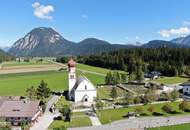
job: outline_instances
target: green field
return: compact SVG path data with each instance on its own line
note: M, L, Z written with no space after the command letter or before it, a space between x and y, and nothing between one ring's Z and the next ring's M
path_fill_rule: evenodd
M60 72L56 71L48 71L46 72L34 72L28 73L10 74L6 74L0 75L0 95L3 96L10 96L24 95L27 88L32 86L37 87L41 81L41 80L45 80L43 81L47 82L49 88L54 91L62 91L67 89L68 83L68 73L65 71ZM83 74L90 80L91 80L92 83L96 85L97 84L103 84L104 82L104 76L102 76L94 74L88 73ZM81 72L77 71L78 75L80 75Z
M185 81L189 80L189 78L179 77L162 77L156 80L153 80L156 82L166 84L173 84L187 82Z
M68 128L75 127L87 126L91 126L92 125L90 120L89 118L85 113L81 112L77 112L72 114L73 118L72 118L71 122L66 122L62 120L58 120L54 121L53 122L49 127L49 130L52 130L54 128L58 128L62 126L64 126Z
M15 61L3 62L3 67L9 67L20 66L35 65L47 65L52 64L52 63L44 59L42 62L37 61L40 59L38 58L34 58L32 59L28 62L24 62L24 61L21 62Z
M103 74L107 74L107 72L111 71L108 69L106 69L98 67L91 66L83 64L79 64L78 62L77 67L79 69L80 69L88 71L92 71Z
M102 124L104 124L114 121L124 119L126 119L126 116L128 112L135 112L135 109L138 107L134 106L136 107L132 107L116 109L100 110L98 111L97 114ZM164 115L161 116L168 116L177 115L175 114L170 114L163 112L161 108L167 103L163 103L161 104L150 104L142 106L144 110L144 116L154 116L149 112L147 110L150 106L154 106L156 112ZM178 106L180 102L173 102L169 104L174 108L172 109L176 110L177 114L190 114L190 113L183 112L180 110L179 110Z
M151 128L147 130L190 130L190 124L182 124L182 125L168 126L161 127L157 128Z

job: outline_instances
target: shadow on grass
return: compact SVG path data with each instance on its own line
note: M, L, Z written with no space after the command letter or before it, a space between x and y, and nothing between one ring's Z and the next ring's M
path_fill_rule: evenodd
M152 115L155 116L163 116L165 114L157 112L153 112Z

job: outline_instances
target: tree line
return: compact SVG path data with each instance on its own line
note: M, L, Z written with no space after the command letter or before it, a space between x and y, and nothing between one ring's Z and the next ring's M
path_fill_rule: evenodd
M115 70L123 70L129 72L129 74L134 74L138 76L137 79L141 79L142 77L142 72L145 72L158 71L162 73L162 75L169 76L176 76L184 74L189 75L190 75L190 49L188 48L135 48L131 49L123 49L106 53L102 53L97 55L83 56L78 56L77 59L78 62L86 64L110 69Z

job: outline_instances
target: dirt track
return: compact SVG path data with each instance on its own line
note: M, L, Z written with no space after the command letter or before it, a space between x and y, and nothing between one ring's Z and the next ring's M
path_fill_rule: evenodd
M0 74L5 74L18 73L33 72L46 71L55 70L59 70L61 67L57 65L53 64L51 65L34 65L20 66L8 67L4 67L1 69L0 70Z

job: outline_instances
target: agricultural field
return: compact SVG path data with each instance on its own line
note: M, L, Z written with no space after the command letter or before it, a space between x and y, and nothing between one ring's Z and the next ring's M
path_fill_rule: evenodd
M50 125L48 130L53 130L54 128L58 128L62 126L64 126L68 128L75 127L87 126L91 126L92 125L90 120L89 118L85 113L81 112L75 112L77 113L73 113L72 116L73 117L71 121L72 122L66 122L62 120L58 120L52 121L54 122Z
M133 107L123 108L115 109L99 110L97 113L98 116L102 124L106 124L111 122L114 121L128 118L126 117L128 112L135 112L135 109L139 106L135 106ZM154 106L156 112L160 114L160 116L170 116L180 114L190 114L189 112L184 112L180 110L179 109L178 105L179 107L180 102L173 102L169 103L173 108L176 112L176 114L170 114L163 112L161 108L167 103L157 104L153 104L143 105L142 107L144 111L142 116L153 116L152 113L151 113L148 111L147 110L150 106Z
M46 82L47 82L49 88L54 91L60 91L67 90L68 82L68 75L67 71L45 71L43 72L31 72L25 73L7 74L1 74L0 77L0 95L2 96L6 96L13 95L11 96L23 95L25 94L25 90L29 87L33 86L36 87L40 84L41 80L43 80ZM80 74L84 75L95 85L100 84L104 84L104 77L103 75L99 75L92 73L87 73L89 72L82 73L81 71L77 71L77 75L80 76ZM100 67L99 70L101 70ZM94 71L93 69L92 71Z
M156 82L166 84L174 84L181 83L185 82L189 80L189 78L179 77L162 77L156 80L153 80Z
M190 128L190 124L181 124L181 125L167 126L156 128L151 128L147 130L189 130Z
M22 62L14 61L3 62L3 66L1 67L10 67L21 66L36 65L47 65L52 64L52 63L48 61L49 60L43 58L43 61L40 61L41 58L32 58L32 60L31 58L29 62L21 61Z

